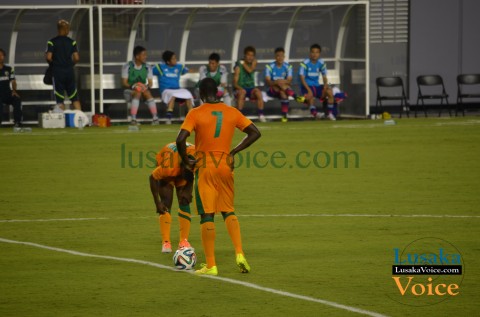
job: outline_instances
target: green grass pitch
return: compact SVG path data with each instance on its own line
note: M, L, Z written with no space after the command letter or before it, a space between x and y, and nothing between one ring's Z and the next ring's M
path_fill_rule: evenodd
M154 153L177 136L179 126L142 126L140 132L129 132L126 127L49 130L34 128L32 133L16 134L5 128L0 129L0 316L344 316L475 316L479 312L480 258L480 119L476 117L461 118L400 119L395 126L385 126L382 121L299 122L258 124L263 137L237 159L235 203L241 226L245 252L253 271L242 275L236 267L233 249L221 217L216 217L217 236L216 253L220 279L205 278L170 270L173 255L161 254L161 241L155 211L148 184ZM395 248L403 248L415 239L434 237L448 241L461 251L465 274L458 293L435 305L418 306L398 303L403 299L393 281L391 271ZM190 241L197 251L199 264L204 261L199 232L199 217L192 218ZM178 241L177 203L173 208L172 240L174 246ZM29 242L37 245L14 244L7 241ZM133 259L138 262L129 263L120 259ZM416 276L415 280L425 280L427 276ZM243 135L239 132L234 142L238 142Z

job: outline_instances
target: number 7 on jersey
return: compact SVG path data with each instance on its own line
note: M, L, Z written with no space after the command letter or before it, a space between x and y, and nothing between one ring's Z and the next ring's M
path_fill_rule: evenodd
M223 112L221 111L212 111L211 114L216 117L216 127L215 131L214 138L218 138L220 134L222 125L223 117Z

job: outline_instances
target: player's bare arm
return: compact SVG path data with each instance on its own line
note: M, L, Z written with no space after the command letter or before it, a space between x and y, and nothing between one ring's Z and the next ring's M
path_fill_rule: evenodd
M129 89L131 88L128 82L128 78L122 78L122 83L123 87Z
M164 183L160 180L156 180L151 174L149 178L151 192L153 197L156 208L156 212L160 214L166 213L171 205L173 193L173 188L168 183Z
M78 52L74 52L72 55L72 60L74 64L77 64L80 60L80 56Z
M301 81L301 82L303 86L306 90L307 92L307 96L305 97L309 98L312 98L313 96L312 92L305 80L305 76L301 75L299 76Z
M47 52L45 57L47 62L50 63L54 62L53 61L53 53L51 52Z
M261 134L257 127L252 123L243 130L243 132L247 134L242 140L235 148L230 151L231 162L230 163L232 169L233 171L234 161L234 156L239 152L247 148L261 137Z
M291 84L292 78L290 75L287 79L279 79L275 81L275 83L281 90L285 90L289 88Z
M234 71L234 75L233 84L235 89L237 90L241 90L243 89L242 87L238 85L240 74L240 67L236 67Z
M323 84L323 90L326 91L329 89L328 80L327 76L323 75L325 76L322 76Z
M17 84L15 79L13 79L12 81L11 79L12 95L13 96L15 96L20 97L17 91Z
M192 194L193 190L193 186L194 178L193 171L186 168L185 167L183 161L181 164L182 166L181 171L180 178L186 180L187 182L184 186L178 187L176 188L177 198L180 205L187 205L191 203L193 198ZM187 155L187 157L191 159L192 157Z
M251 65L246 64L248 63L243 63L243 66L245 70L249 73L251 73L255 71L257 65L257 61L258 60L254 59L251 64Z
M177 137L176 142L178 153L182 160L182 164L185 164L185 168L188 170L193 171L196 161L188 157L187 152L186 139L190 136L190 132L186 130L182 129L181 129Z

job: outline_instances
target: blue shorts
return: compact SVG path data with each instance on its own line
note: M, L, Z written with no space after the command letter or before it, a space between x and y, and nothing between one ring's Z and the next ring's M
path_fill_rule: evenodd
M274 98L280 98L280 93L279 91L275 91L271 86L267 91L267 95Z
M246 93L245 97L250 99L251 100L255 100L256 98L254 95L252 98L252 94L253 90L258 89L255 87L252 88L244 88L242 89L246 91ZM238 94L238 90L235 90L235 96L236 98Z
M311 90L314 98L321 98L323 93L323 85L318 85L320 86L309 86L309 87ZM307 90L305 89L303 85L301 87L301 91L302 95L306 95L307 94Z

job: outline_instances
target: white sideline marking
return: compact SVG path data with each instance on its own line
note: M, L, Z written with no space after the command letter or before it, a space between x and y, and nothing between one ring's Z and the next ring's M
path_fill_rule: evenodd
M386 317L388 316L374 312L349 306L329 301L307 296L300 295L284 291L274 289L247 282L245 282L233 279L215 276L201 276L204 277L219 280L228 283L235 284L287 297L318 303L348 311L364 315L375 317ZM77 251L53 247L30 242L19 241L1 238L0 237L0 242L15 244L25 245L48 250L80 256L125 262L130 263L141 264L158 268L165 269L172 271L178 271L175 268L152 262L133 259L86 253ZM187 273L193 274L193 272L183 271Z
M38 219L6 219L0 220L0 223L19 222L46 222L67 221L76 221L97 220L106 220L111 218L102 217L100 218L66 218Z
M428 215L424 214L412 215L376 214L263 214L243 215L241 214L237 217L360 217L383 218L480 218L480 216L474 215ZM119 217L111 218L107 217L89 218L62 218L40 219L0 219L0 223L29 222L50 222L73 221L84 221L107 220L130 219L147 219L152 217L150 216L140 216L136 217ZM192 218L199 217L196 215L191 215Z
M401 218L480 218L480 216L472 215L414 215L410 215L376 214L281 214L263 215L260 214L256 215L236 215L242 217L362 217L383 218L387 218L391 217L392 218L396 217Z

